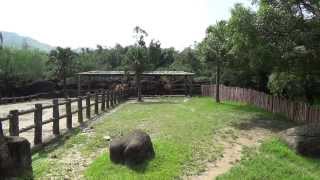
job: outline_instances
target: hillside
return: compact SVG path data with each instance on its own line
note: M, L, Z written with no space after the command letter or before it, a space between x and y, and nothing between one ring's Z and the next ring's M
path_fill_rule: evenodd
M53 47L49 45L38 41L29 37L22 36L16 33L2 31L3 39L3 44L5 47L22 48L24 47L38 49L42 51L46 51L46 52L50 51Z

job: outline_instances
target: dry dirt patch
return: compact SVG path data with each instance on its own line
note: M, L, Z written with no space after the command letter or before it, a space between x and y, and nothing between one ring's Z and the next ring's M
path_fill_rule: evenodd
M240 161L244 148L248 147L249 148L257 147L261 144L262 140L263 140L275 134L275 129L269 126L271 123L267 120L265 121L259 120L253 122L249 124L244 124L238 131L234 128L229 128L223 129L221 133L222 135L215 140L216 142L220 142L220 144L224 149L220 158L214 162L207 163L207 170L200 175L183 178L190 180L213 180L218 176L223 174L230 170L236 163ZM230 134L231 131L234 134Z

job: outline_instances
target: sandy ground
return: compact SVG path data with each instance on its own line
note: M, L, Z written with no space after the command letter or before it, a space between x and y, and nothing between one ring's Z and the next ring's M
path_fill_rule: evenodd
M42 100L38 100L29 102L18 103L14 104L0 105L0 117L6 117L8 114L10 110L20 110L18 111L34 108L35 104L39 103L43 105L43 106L52 104L52 100L50 99L40 99ZM29 126L34 124L34 115L35 114L32 113L28 114L19 116L19 129ZM42 126L43 136L43 140L51 137L52 135L52 123L45 124L47 125ZM27 138L31 144L33 146L34 130L30 130L28 131L20 134L19 136ZM48 109L43 110L43 121L47 120L51 118L52 118L52 108ZM63 132L67 130L66 125L66 118L62 118L64 119L60 119L60 131ZM3 130L6 135L8 135L9 125L9 121L4 121L6 122L2 122ZM73 114L72 121L73 119L72 123L73 127L79 126L77 115L77 113ZM61 105L60 107L59 105L59 112L60 116L64 114L65 114L65 105ZM71 106L72 110L72 111L77 110L77 102L73 102ZM94 114L94 108L95 107L91 106L91 116L95 115ZM83 110L83 112L84 122L86 115L85 110ZM63 102L65 100L63 99L59 99L59 102ZM85 99L82 103L84 107L85 105ZM91 104L95 102L91 99ZM101 104L99 104L99 109L101 106Z

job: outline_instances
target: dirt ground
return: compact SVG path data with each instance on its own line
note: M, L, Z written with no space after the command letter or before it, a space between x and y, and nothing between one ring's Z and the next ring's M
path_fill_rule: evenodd
M0 105L0 119L1 117L5 117L8 115L10 110L27 110L35 107L35 104L41 103L43 106L52 104L52 99L42 99L40 100L39 100L28 102L19 103L3 105ZM34 124L34 115L35 114L32 113L28 114L19 116L19 129L29 126ZM46 139L50 138L52 135L52 123L49 123L43 126L42 125L43 140ZM24 137L29 140L29 141L33 146L34 130L30 130L28 131L20 134L19 136ZM52 118L52 108L48 109L43 110L43 121L47 120L51 118ZM62 118L64 119L60 119L60 131L63 132L67 130L66 125L66 118ZM2 122L3 130L6 135L8 135L9 127L9 121L4 121L6 122ZM77 113L72 115L72 119L73 119L72 123L73 127L79 126L77 115ZM60 107L59 105L59 112L60 116L64 114L65 114L65 105L61 105ZM77 102L73 102L71 106L72 110L72 111L77 110ZM94 108L92 105L91 110L91 115L95 114L94 113ZM86 115L85 110L83 110L83 116L85 119ZM59 102L63 102L65 100L63 99L59 99ZM84 107L85 105L85 99L82 103ZM93 99L90 104L94 103ZM101 105L102 104L99 104L99 109Z

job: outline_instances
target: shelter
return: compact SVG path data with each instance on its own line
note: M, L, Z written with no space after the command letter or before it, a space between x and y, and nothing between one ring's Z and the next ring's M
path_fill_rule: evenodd
M187 72L183 71L146 71L142 73L142 77L153 77L160 80L161 75L162 76L171 77L183 77L184 81L184 87L185 95L192 95L192 78L194 74L194 73ZM128 76L130 77L135 75L135 72L131 71L87 71L89 72L84 72L78 73L78 95L80 95L81 91L81 82L83 77L88 77L91 79L95 78L114 77L122 77Z

